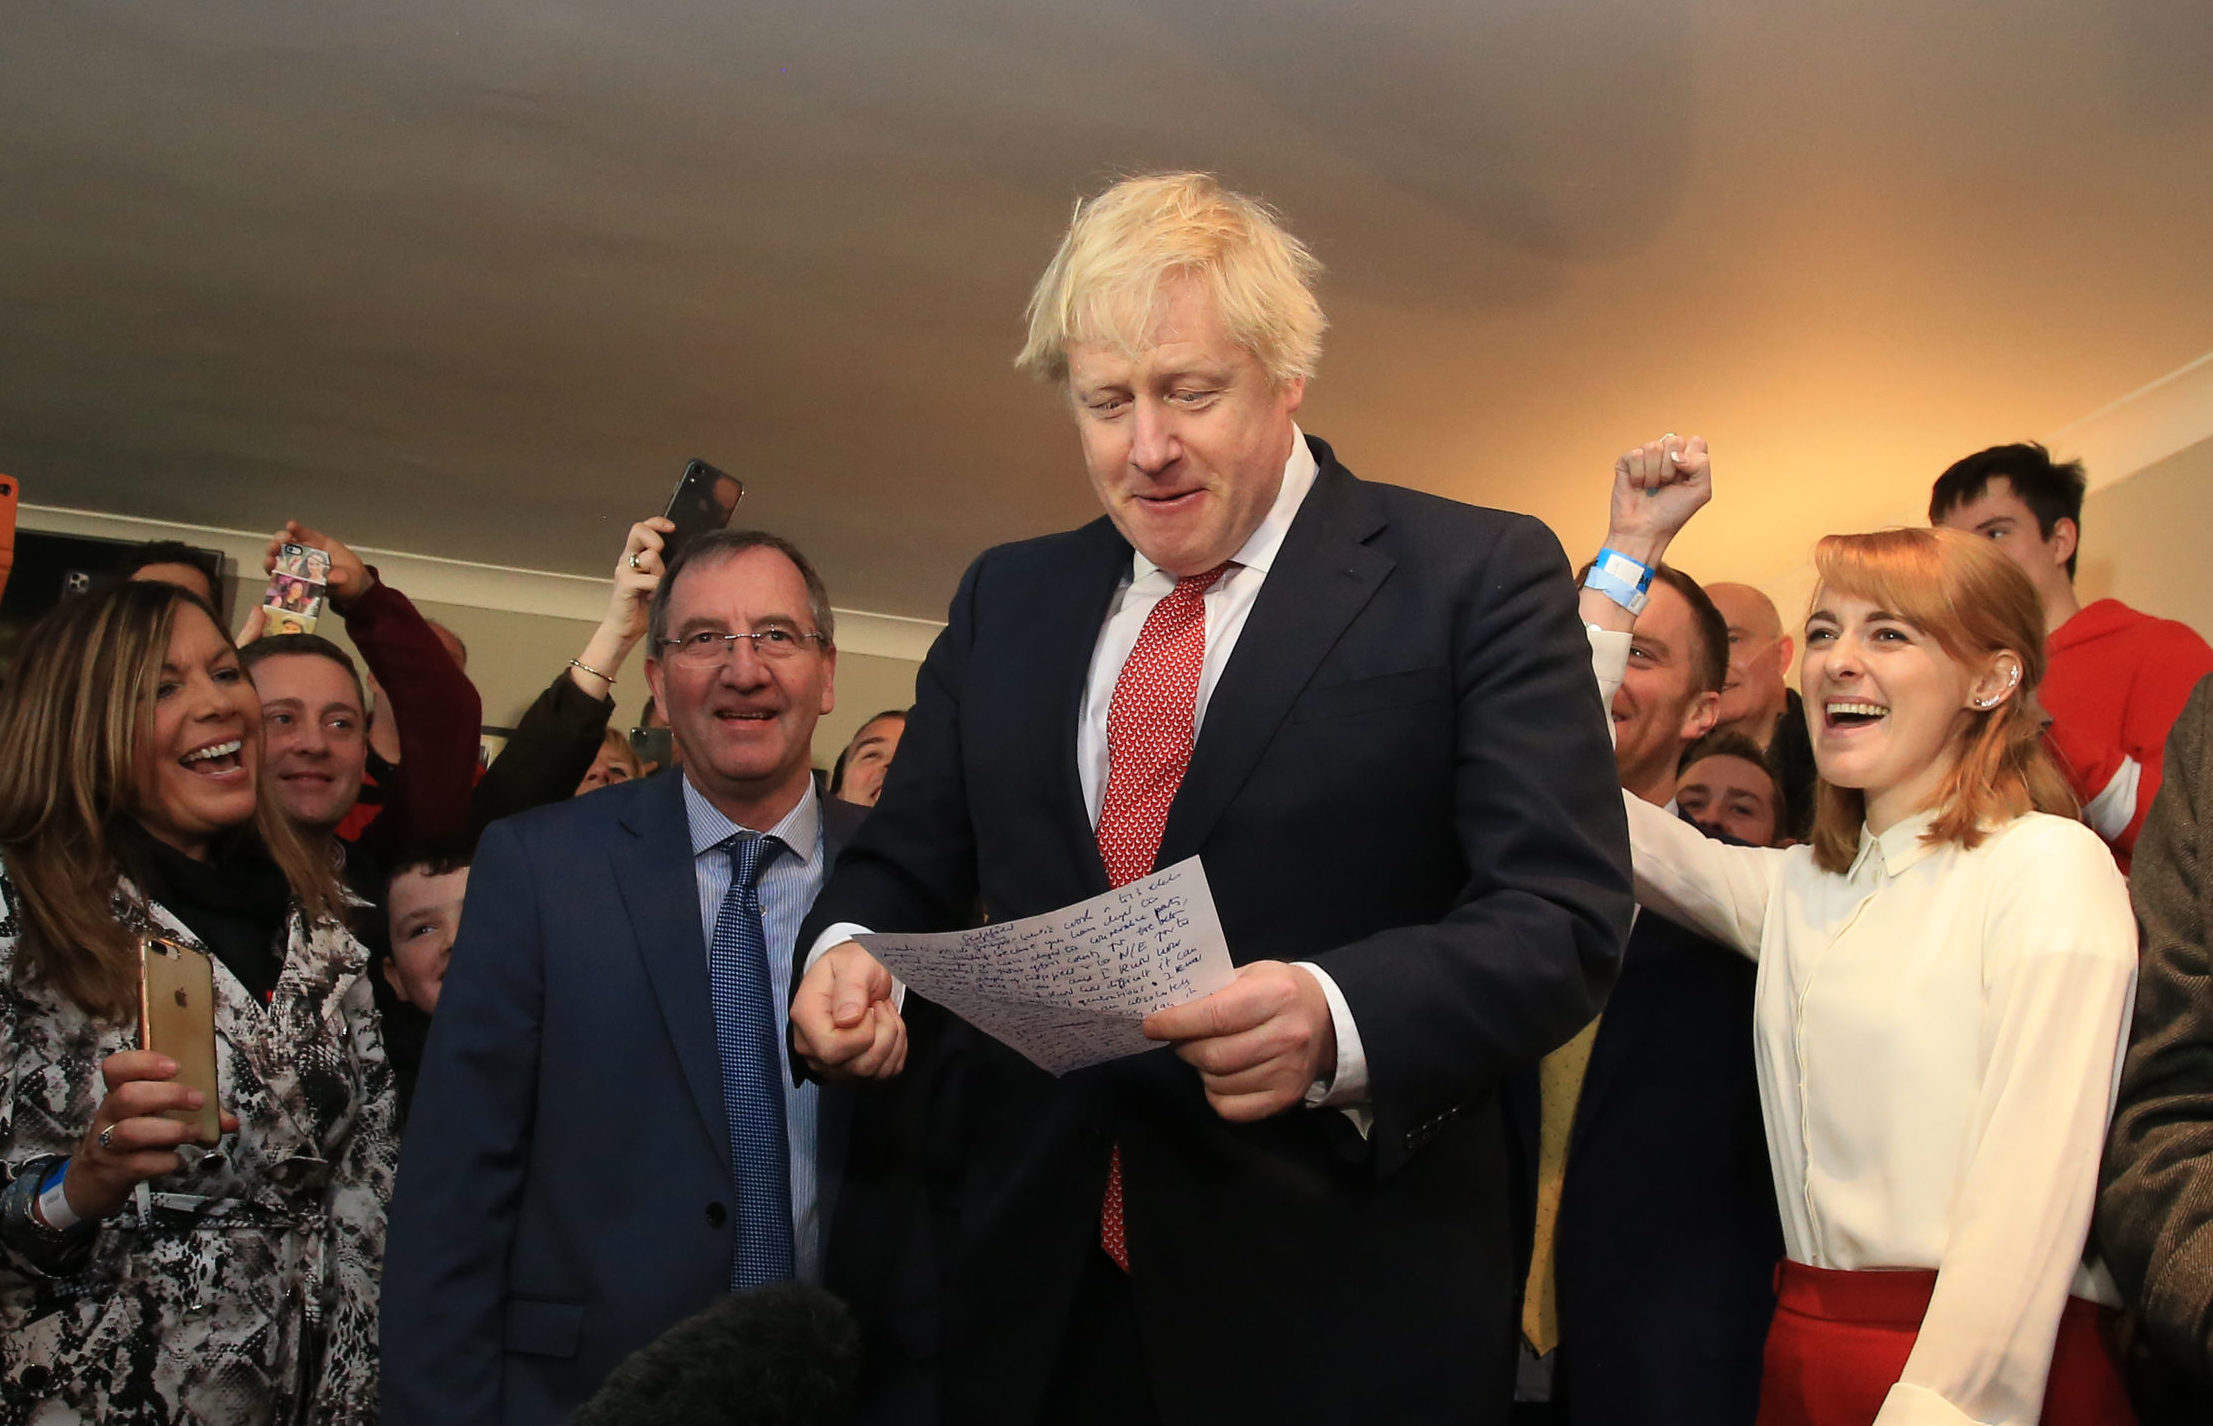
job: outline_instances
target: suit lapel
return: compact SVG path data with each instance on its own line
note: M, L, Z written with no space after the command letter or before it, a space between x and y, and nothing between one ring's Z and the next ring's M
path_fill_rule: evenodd
M1602 1104L1618 1077L1616 1072L1626 1048L1621 1038L1623 1032L1617 1020L1614 1034L1609 1035L1602 1016L1599 1032L1593 1043L1591 1055L1577 1101L1570 1137L1570 1162L1576 1145L1599 1119ZM1625 958L1637 954L1636 947L1648 930L1647 918L1640 908L1624 950Z
M707 953L699 918L699 894L680 770L652 783L622 824L629 836L612 850L616 884L628 915L632 932L700 1118L726 1169L732 1169L711 998Z
M1297 697L1396 563L1365 543L1386 523L1354 478L1316 441L1321 471L1293 521L1207 707L1193 757L1170 812L1156 864L1165 867L1196 853L1269 744Z
M1085 690L1107 610L1121 581L1131 574L1133 550L1108 519L1103 517L1077 532L1077 552L1068 578L1054 581L1043 596L1058 601L1042 615L1048 623L1047 635L1036 642L1042 653L1038 685L1047 701L1033 726L1050 734L1045 773L1053 792L1054 821L1084 884L1083 897L1105 893L1109 886L1093 823L1083 795L1078 752Z

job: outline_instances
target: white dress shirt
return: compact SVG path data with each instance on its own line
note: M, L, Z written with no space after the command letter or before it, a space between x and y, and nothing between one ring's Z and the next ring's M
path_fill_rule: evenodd
M1317 464L1303 434L1296 426L1277 497L1260 525L1231 558L1231 567L1203 596L1206 644L1194 711L1194 742L1202 732L1206 708L1292 523L1318 474ZM1118 585L1097 638L1079 716L1077 747L1078 770L1088 818L1095 829L1101 812L1109 768L1107 724L1115 685L1151 610L1177 581L1140 553L1133 553L1131 572ZM1342 992L1326 971L1312 962L1298 962L1319 983L1331 1013L1338 1051L1332 1079L1309 1088L1307 1102L1354 1109L1367 1098L1369 1073L1360 1036ZM828 948L867 929L842 922L828 927L811 947L808 964ZM1354 1122L1366 1130L1366 1114L1353 1112Z
M2138 954L2127 889L2102 841L2080 822L2034 812L1992 828L1974 850L1922 841L1932 813L1862 837L1848 872L1821 871L1807 846L1772 851L1718 843L1633 796L1626 796L1638 901L1758 960L1754 1043L1767 1138L1788 1257L1827 1269L1937 1269L1937 1285L1910 1357L1877 1418L1878 1426L2036 1422L2060 1314L2069 1293L2114 1306L2120 1299L2107 1273L2084 1255L2103 1143L2125 1050ZM1595 667L1609 702L1625 665L1628 636L1592 630Z
M811 781L795 807L771 829L746 829L729 819L686 779L683 784L704 942L711 950L716 922L732 876L731 857L719 844L742 829L778 838L790 849L769 860L761 871L758 886L773 1006L789 1005L792 980L792 951L801 925L827 874L820 803ZM817 1175L819 1086L812 1080L796 1085L792 1083L788 1035L776 1037L785 1099L790 1195L797 1280L811 1284L821 1283L821 1244Z

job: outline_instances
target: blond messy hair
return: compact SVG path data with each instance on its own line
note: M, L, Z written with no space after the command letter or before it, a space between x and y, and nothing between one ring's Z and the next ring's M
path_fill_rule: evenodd
M1989 710L1971 710L1957 741L1955 763L1932 800L1937 814L1923 840L1972 850L1994 828L2033 810L2074 818L2079 806L2043 737L2043 713L2034 696L2046 668L2041 602L2026 575L1984 538L1949 529L1912 528L1825 537L1816 545L1817 602L1825 590L1863 598L1925 632L1954 660L1974 666L2006 651L2018 658L2022 677L2011 695ZM1833 785L1824 778L1817 784L1817 812L1812 840L1817 866L1843 874L1856 856L1865 814L1865 793Z
M1164 283L1179 279L1197 280L1211 296L1232 340L1255 355L1276 386L1312 376L1318 364L1326 320L1312 289L1322 265L1265 203L1225 189L1208 173L1182 172L1129 177L1076 206L1067 233L1032 294L1026 313L1029 333L1014 365L1047 382L1066 382L1070 344L1104 341L1131 355L1147 346L1154 310Z

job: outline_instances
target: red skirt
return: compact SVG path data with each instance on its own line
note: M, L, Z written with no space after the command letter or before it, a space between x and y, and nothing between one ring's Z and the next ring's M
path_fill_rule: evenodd
M1937 1274L1932 1271L1844 1271L1820 1269L1785 1260L1778 1270L1778 1303L1766 1343L1758 1426L1870 1426L1903 1370L1932 1297ZM2113 1310L2070 1296L2059 1324L2041 1419L2042 1426L2133 1426L2136 1421L2110 1341Z

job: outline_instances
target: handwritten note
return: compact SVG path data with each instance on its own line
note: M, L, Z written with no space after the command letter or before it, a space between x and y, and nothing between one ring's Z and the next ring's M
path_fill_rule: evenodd
M911 935L863 934L855 939L912 989L966 1019L1055 1075L1158 1046L1143 1036L1139 1023L1150 1013L1209 994L1231 983L1234 972L1204 870L1196 856L1088 901L1040 916L952 933Z

